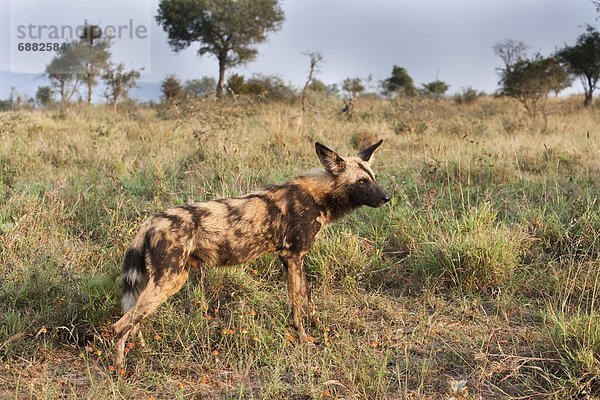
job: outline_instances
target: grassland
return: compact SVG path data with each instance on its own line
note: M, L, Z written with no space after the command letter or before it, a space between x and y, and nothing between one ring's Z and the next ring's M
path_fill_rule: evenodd
M208 100L169 107L135 109L119 114L103 108L72 108L65 111L13 111L0 114L0 398L267 399L396 399L591 398L600 396L600 110L583 110L572 100L553 100L546 120L530 121L514 102L483 97L473 104L457 105L447 100L361 100L352 119L339 115L340 101L319 98L302 118L299 105L254 103L243 99L216 104ZM183 290L143 324L148 348L131 347L125 371L113 371L111 325L120 317L117 279L123 254L141 221L152 212L177 204L245 193L263 184L283 181L318 165L313 143L317 139L347 155L379 136L385 139L373 166L381 183L395 197L382 209L363 209L322 232L306 263L323 329L312 329L313 343L300 343L289 325L284 273L273 254L243 266L209 271L204 277L193 276Z

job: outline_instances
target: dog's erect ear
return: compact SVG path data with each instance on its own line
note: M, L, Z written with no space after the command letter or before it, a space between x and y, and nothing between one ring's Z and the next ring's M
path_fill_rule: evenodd
M341 173L345 169L346 165L345 160L336 153L336 152L317 142L315 143L316 152L319 158L321 163L325 169L334 175Z
M369 162L371 159L373 152L383 143L383 139L380 139L378 142L366 148L359 153L358 156L360 158L364 161Z

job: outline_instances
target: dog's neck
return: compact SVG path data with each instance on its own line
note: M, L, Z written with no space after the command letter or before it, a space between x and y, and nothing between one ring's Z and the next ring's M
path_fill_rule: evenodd
M325 223L330 223L340 218L359 207L360 206L352 204L347 194L340 188L332 174L323 169L310 171L308 174L296 178L295 182L308 192L315 200L323 214Z

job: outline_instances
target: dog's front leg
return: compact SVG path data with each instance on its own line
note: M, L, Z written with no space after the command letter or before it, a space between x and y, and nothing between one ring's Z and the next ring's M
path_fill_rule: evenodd
M292 319L292 324L297 330L301 340L304 341L307 337L303 324L303 317L315 312L311 305L309 289L306 276L303 265L303 256L285 254L281 254L280 259L287 271L287 281Z

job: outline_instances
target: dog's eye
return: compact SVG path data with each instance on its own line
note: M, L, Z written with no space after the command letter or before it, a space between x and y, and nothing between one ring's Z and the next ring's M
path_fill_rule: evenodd
M369 180L368 182L368 179L364 178L360 178L358 182L363 185L368 184Z

